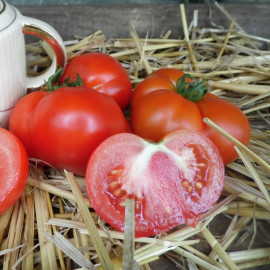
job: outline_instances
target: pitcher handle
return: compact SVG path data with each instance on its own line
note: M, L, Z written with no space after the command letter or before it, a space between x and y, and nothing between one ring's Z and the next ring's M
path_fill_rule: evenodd
M51 26L45 22L37 19L24 16L22 16L22 25L23 33L26 34L34 35L42 39L47 42L50 46L53 52L52 63L48 69L43 74L33 77L26 77L26 83L25 87L33 90L37 89L44 85L44 81L48 79L52 74L54 74L57 69L62 67L64 69L67 60L67 56L64 43L61 37L57 31Z

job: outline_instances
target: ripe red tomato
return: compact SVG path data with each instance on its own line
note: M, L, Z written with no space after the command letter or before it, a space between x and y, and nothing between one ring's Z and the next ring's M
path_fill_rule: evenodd
M200 111L199 110L195 103L191 102L175 92L166 89L164 90L157 90L150 93L139 101L132 111L130 121L131 126L134 133L146 139L158 142L163 137L170 132L177 129L188 129L198 131L203 131L203 123Z
M180 86L176 82L177 73L175 69L166 68L156 71L148 77L135 88L131 102L132 107L131 118L131 126L135 134L151 140L157 141L171 131L181 128L185 128L195 130L202 132L206 135L215 143L221 154L225 165L230 163L236 159L238 155L234 148L232 143L206 124L202 123L205 116L214 122L242 143L247 146L250 140L251 130L249 121L242 111L236 106L229 102L209 93L205 95L198 101L190 101L187 96L194 90L194 94L197 94L198 90L202 85L196 88L190 89L188 84L192 85L191 80L185 79L185 83L180 92L177 88ZM172 85L166 86L164 81L168 82L172 79L164 79L164 75L174 77ZM184 74L179 70L179 78L184 79ZM181 96L185 92L186 97Z
M0 177L1 181L0 196L0 215L14 205L20 197L23 192L26 185L29 173L29 166L28 157L25 149L23 145L19 139L6 129L0 128Z
M69 78L69 81L76 80L77 78L77 74L79 74L85 87L88 86L93 88L98 91L106 94L112 97L119 105L122 109L126 107L129 102L131 96L132 90L132 86L128 74L122 65L115 59L109 55L101 53L86 53L78 56L72 59L66 66L63 74L60 79L60 83Z
M250 124L247 118L241 110L236 106L231 103L212 94L208 92L203 98L199 100L196 104L199 109L201 113L203 118L205 117L210 119L227 132L238 140L245 145L248 145L251 135L251 131ZM228 164L234 161L238 156L237 152L236 152L232 143L218 132L206 124L204 124L204 128L203 133L207 136L213 141L219 150L223 158L224 164Z
M136 86L132 94L131 104L131 108L133 109L140 99L150 93L157 90L164 89L168 89L175 92L177 91L176 87L176 83L178 79L182 77L185 73L181 71L176 69L167 68L163 68L155 71L145 78L141 83Z
M54 167L61 169L65 169L80 175L85 175L86 165L90 155L93 151L103 140L112 135L121 132L129 132L130 128L118 104L110 97L87 87L82 86L80 87L63 87L51 92L46 92L40 91L31 93L25 96L15 107L11 115L9 128L13 133L19 137L24 144L28 152L30 157L40 159Z
M164 232L184 223L191 225L195 225L200 214L208 210L218 199L223 189L224 175L224 166L217 148L207 137L200 133L188 130L178 130L169 134L159 143L151 143L133 134L122 133L110 137L100 144L90 158L87 166L86 179L87 190L91 204L95 210L105 221L118 230L123 231L124 226L125 198L131 198L135 199L135 237L149 236Z

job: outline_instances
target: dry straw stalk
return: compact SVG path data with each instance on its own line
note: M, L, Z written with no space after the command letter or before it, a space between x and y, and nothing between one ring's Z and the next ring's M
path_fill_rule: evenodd
M226 16L230 25L228 29L218 27L204 28L197 24L200 11L194 12L194 18L187 18L184 4L179 7L184 38L172 39L169 31L160 38L139 37L132 22L130 37L110 39L99 30L85 37L77 37L65 42L69 59L86 52L105 52L119 60L127 70L134 87L153 71L163 67L179 68L200 80L205 79L210 91L235 104L245 113L251 122L252 136L250 143L247 148L209 119L204 119L205 123L215 129L233 143L240 157L234 162L226 166L226 179L222 196L215 206L201 216L201 220L195 228L181 225L170 231L155 237L134 238L133 230L134 226L132 202L126 209L131 230L128 234L116 231L103 221L93 210L86 195L85 180L70 173L49 168L47 172L37 166L32 165L27 187L22 197L14 207L0 216L0 269L17 269L73 269L81 267L92 269L130 269L134 266L141 269L150 270L152 266L151 262L157 261L162 257L172 261L175 265L183 269L194 263L201 269L243 269L266 265L270 267L269 247L270 198L269 194L270 184L270 116L269 112L270 102L270 52L263 49L269 45L270 40L260 37L252 36L245 32L237 22L223 7L216 3L217 12ZM28 74L39 74L52 62L41 43L27 44L27 50L29 59ZM232 252L233 246L239 250Z

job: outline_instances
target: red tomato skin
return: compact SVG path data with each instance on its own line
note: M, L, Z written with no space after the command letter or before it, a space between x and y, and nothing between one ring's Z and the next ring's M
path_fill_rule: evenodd
M4 213L7 210L13 206L19 199L22 194L27 183L29 172L29 163L27 153L21 141L14 135L9 131L5 129L0 128L0 171L1 186L0 193L0 214Z
M196 104L201 112L203 118L207 117L228 133L235 138L245 145L248 145L251 135L251 129L250 124L247 118L243 112L239 108L233 104L212 94L209 93L196 103ZM204 128L203 133L213 141L219 150L223 159L224 165L226 165L232 162L237 159L238 155L234 148L234 146L231 142L218 132L206 124L204 122Z
M155 75L162 76L167 78L175 85L179 78L186 74L182 71L177 69L171 68L163 68L155 71L151 74L150 75L150 76ZM188 81L190 81L189 78Z
M203 131L203 124L200 112L194 103L184 98L180 95L170 90L156 90L147 95L139 101L132 111L131 114L130 122L133 132L142 138L158 142L163 137L167 134L177 129L187 129L199 131Z
M70 82L72 79L77 80L77 74L79 74L83 82L84 86L91 87L98 91L106 94L112 97L119 105L123 109L127 106L131 97L132 91L132 86L128 74L120 62L115 59L109 55L101 53L86 53L78 56L74 58L67 64L63 73L60 79L61 84L65 79L69 78Z
M115 200L114 195L108 192L112 176L121 184L121 188L126 185L136 204L139 193L143 196L140 200L142 209L141 213L135 211L135 237L141 237L155 235L171 229L180 224L196 224L198 216L203 212L208 210L218 199L223 189L224 173L224 167L219 153L215 145L206 137L200 133L187 130L177 130L167 135L157 146L161 145L176 155L181 155L181 151L185 151L189 147L194 147L196 154L196 162L206 162L206 167L203 171L207 178L203 179L196 178L197 169L194 170L195 176L190 180L190 184L195 186L198 179L203 183L202 190L202 194L187 192L182 183L183 177L180 176L181 172L174 164L173 160L162 154L162 149L154 152L149 160L141 155L144 150L150 145L141 138L133 134L127 134L123 133L112 136L101 143L96 149L90 158L87 166L86 179L87 190L91 204L95 210L105 221L118 230L123 231L124 227L124 207L119 205ZM146 165L146 172L140 176L140 168L132 167L138 160L142 160L141 163ZM124 178L122 178L114 168L119 168L123 171ZM200 196L199 201L194 201L193 196ZM114 171L113 175L109 173Z
M155 71L148 76L140 83L136 86L132 94L131 103L131 109L135 109L134 108L139 101L139 100L153 91L159 90L162 89L167 89L176 92L176 84L177 80L183 76L184 72L181 71L176 69L168 68L164 68Z
M11 131L20 137L25 144L29 153L35 156L29 156L39 159L52 166L58 169L64 169L73 173L84 176L88 159L94 149L106 138L114 134L121 132L130 132L131 130L129 125L117 103L110 97L87 87L62 87L50 93L43 94L42 99L34 98L40 94L34 92L29 94L23 98L15 108L14 112L11 116ZM29 114L20 112L25 108L34 108L28 110ZM19 123L25 121L27 124L20 127ZM34 100L33 104L30 103Z
M37 154L35 152L33 147L30 129L32 119L34 111L37 105L43 97L49 94L49 92L43 91L35 91L30 93L17 103L15 107L12 112L9 122L9 130L13 133L18 137L25 147L27 151L29 157L33 158L37 158Z

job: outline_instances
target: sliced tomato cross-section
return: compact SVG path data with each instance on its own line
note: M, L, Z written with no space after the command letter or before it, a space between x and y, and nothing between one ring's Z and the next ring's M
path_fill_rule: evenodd
M155 235L171 229L178 225L183 223L195 225L199 215L209 209L218 199L223 189L224 173L224 166L216 146L205 136L198 132L185 130L178 130L169 134L159 143L148 142L136 135L128 133L122 133L110 137L100 144L91 157L88 163L86 175L86 185L91 204L96 212L109 224L122 232L124 227L125 203L126 198L133 198L135 202L135 233L136 237Z

